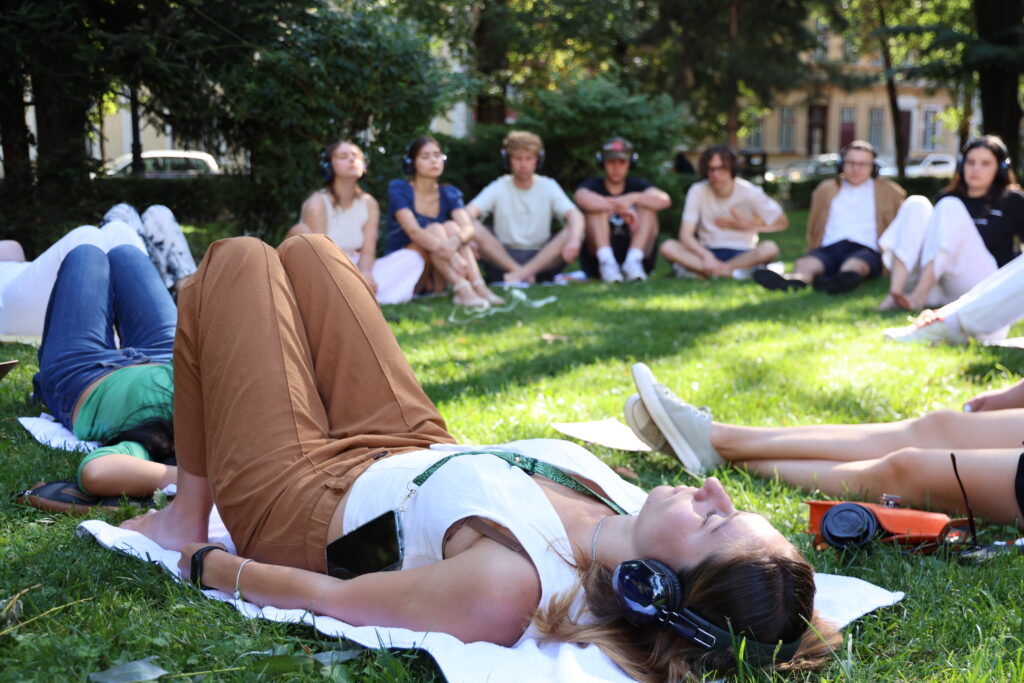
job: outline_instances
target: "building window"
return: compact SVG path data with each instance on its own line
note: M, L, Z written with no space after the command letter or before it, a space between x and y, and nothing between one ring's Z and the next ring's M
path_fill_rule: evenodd
M857 45L852 37L845 37L843 41L843 57L844 61L850 64L856 63L858 59Z
M791 106L784 106L779 108L779 150L788 152L795 150L794 138L795 136L795 108Z
M856 109L852 107L841 107L841 123L855 123L856 117Z
M934 150L938 148L939 136L938 111L934 110L926 109L923 113L922 140L921 145L923 150Z
M813 55L813 60L820 62L825 62L828 58L829 35L828 24L825 20L819 18L816 22L815 33L816 31L816 44Z
M748 134L746 138L746 147L753 149L762 149L764 144L763 141L763 119L759 118L752 122L748 128Z
M883 130L884 110L881 108L871 108L869 114L869 127L868 142L877 150L883 149Z

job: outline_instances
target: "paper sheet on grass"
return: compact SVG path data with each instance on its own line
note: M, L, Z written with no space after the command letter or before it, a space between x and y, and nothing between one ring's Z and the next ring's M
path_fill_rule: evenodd
M89 452L98 447L98 442L80 440L68 429L56 421L54 417L46 413L41 413L38 418L28 417L19 417L18 421L39 443L53 448L70 451Z
M628 426L615 418L608 418L603 420L580 422L555 422L550 424L553 428L563 434L579 440L620 450L643 452L648 452L652 450L638 438Z
M594 645L582 648L566 643L543 643L533 640L525 640L515 647L504 647L489 643L464 643L447 634L418 632L400 628L356 627L332 618L315 616L303 610L258 607L215 590L204 592L210 598L232 603L240 613L250 618L264 618L272 621L304 623L329 636L341 636L370 648L384 647L425 650L435 659L447 680L456 683L467 681L487 681L491 683L524 683L538 681L570 681L584 683L603 681L627 683L630 679ZM891 592L857 578L816 574L818 589L815 604L822 617L841 627L875 609L893 604L903 598L903 592ZM180 578L177 566L179 553L166 550L141 534L112 526L101 520L88 520L78 526L79 535L91 535L103 546L160 565L171 574ZM211 519L209 538L226 544L233 552L234 546L215 509Z

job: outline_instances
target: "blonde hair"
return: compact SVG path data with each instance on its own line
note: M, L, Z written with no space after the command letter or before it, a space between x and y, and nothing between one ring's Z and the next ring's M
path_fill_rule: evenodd
M760 660L748 651L740 667L771 667L781 671L800 671L819 667L842 640L837 630L813 613L814 582L812 568L791 544L783 553L757 546L747 545L708 558L693 568L678 572L684 591L684 605L722 628L733 628L737 634L769 643L801 641L797 652L789 661L777 664ZM543 638L557 641L596 645L631 677L648 682L676 681L714 671L719 677L736 670L739 656L731 647L721 651L708 650L677 635L672 629L659 626L633 626L625 620L624 612L612 590L611 571L578 555L575 564L582 570L578 588L556 597L534 617ZM585 593L587 617L573 613L572 604L580 586Z
M519 130L509 132L503 142L503 147L509 155L518 152L526 152L539 155L543 148L543 143L540 137L533 133Z

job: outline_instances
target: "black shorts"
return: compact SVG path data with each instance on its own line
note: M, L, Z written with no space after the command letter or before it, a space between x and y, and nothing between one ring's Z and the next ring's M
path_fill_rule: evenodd
M1021 521L1024 521L1024 453L1021 453L1015 478L1015 491L1018 508L1022 515Z
M881 254L875 250L855 242L847 240L842 240L824 247L820 247L809 252L806 256L812 256L820 260L825 266L824 276L830 276L838 272L843 264L851 258L857 258L865 262L869 267L869 277L875 277L881 273L882 265Z

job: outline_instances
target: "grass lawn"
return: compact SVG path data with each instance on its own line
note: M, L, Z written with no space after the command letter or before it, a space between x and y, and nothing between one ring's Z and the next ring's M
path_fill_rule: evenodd
M663 263L657 276L645 283L613 286L593 284L527 290L532 299L555 294L557 302L463 323L449 323L450 301L438 298L386 309L385 313L426 390L459 440L486 443L556 435L549 423L620 417L623 401L632 392L629 368L634 361L646 361L660 379L695 404L712 406L717 419L755 425L890 421L945 407L955 408L980 390L1012 384L1024 370L1024 351L977 346L937 348L899 346L882 342L880 329L903 322L905 315L874 312L886 288L879 280L839 298L811 292L788 295L766 292L750 282L671 280ZM10 633L0 620L0 680L86 680L87 674L154 655L159 666L176 674L217 670L216 680L252 680L257 653L277 646L294 653L338 648L339 644L303 628L244 620L226 605L214 603L141 562L106 551L74 534L75 520L13 505L6 496L0 503L0 599L25 590L23 625ZM850 555L810 549L804 492L726 468L717 473L739 507L763 513L804 551L818 570L853 575L908 594L903 602L863 618L846 631L844 645L825 669L810 675L781 677L787 680L949 680L994 681L1024 680L1024 613L1019 605L1024 581L1024 557L999 558L981 567L962 567L945 559L904 555L887 547ZM0 386L0 490L12 491L38 481L72 476L78 457L35 444L14 418L39 412L27 402L36 360L31 347L6 344L1 355L22 363ZM333 672L336 680L428 680L441 677L429 658L415 653L366 653ZM645 487L685 480L674 459L595 448L607 463L632 467ZM778 239L789 262L802 253L805 212L792 213L793 226ZM1013 528L982 525L981 537L987 541L1016 537ZM296 680L320 679L322 671L284 674Z

